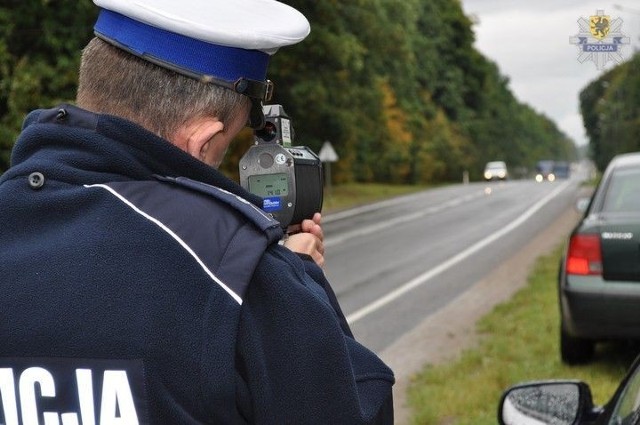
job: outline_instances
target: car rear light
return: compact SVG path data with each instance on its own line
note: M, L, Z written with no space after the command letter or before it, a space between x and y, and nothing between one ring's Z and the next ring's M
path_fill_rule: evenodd
M599 235L587 234L578 234L571 237L569 247L566 264L566 268L567 274L582 275L602 275L602 260L600 239Z

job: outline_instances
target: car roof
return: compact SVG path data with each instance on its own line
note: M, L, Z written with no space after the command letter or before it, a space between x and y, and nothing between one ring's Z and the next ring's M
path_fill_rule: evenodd
M604 207L605 197L607 196L613 175L621 173L625 171L625 169L640 169L640 152L631 152L633 153L628 153L616 155L611 159L604 172L601 180L595 192L589 209L589 213L594 211L600 213Z
M640 166L640 152L632 152L630 153L620 154L615 156L610 162L608 167L619 167L636 166Z

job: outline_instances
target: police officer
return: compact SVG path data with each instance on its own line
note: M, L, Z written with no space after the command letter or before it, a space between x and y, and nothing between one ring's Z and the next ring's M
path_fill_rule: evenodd
M319 214L303 223L301 232L282 244L281 226L258 208L260 200L215 170L234 136L247 124L257 129L263 126L262 103L273 89L265 76L269 58L278 48L301 41L309 32L309 23L298 11L273 0L93 0L100 9L94 37L83 51L76 105L65 104L29 113L12 155L12 167L0 178L0 424L31 424L317 424L392 423L392 372L377 356L354 340L322 271L323 249Z

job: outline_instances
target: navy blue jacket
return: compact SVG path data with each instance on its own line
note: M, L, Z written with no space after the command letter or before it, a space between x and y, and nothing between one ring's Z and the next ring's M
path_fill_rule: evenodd
M258 210L259 200L215 170L131 122L111 116L93 114L68 104L54 109L31 112L12 153L12 167L0 177L0 405L0 423L10 424L55 417L62 424L138 423L143 424L316 424L392 423L391 392L393 373L380 359L353 339L324 274L308 257L297 255L276 243L283 237L279 224Z

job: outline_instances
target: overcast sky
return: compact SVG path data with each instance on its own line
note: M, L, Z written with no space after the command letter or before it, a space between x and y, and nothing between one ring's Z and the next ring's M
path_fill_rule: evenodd
M579 145L587 143L579 111L578 93L589 83L617 63L609 61L603 70L598 70L595 63L591 60L580 63L578 59L579 48L570 42L570 38L580 33L579 18L587 19L601 10L613 20L619 18L623 21L620 30L630 41L622 50L623 59L629 59L635 50L640 50L640 0L623 0L605 1L583 0L460 0L467 16L477 18L475 26L476 46L484 55L498 64L501 73L510 78L510 89L520 101L528 104L554 121L558 127Z

